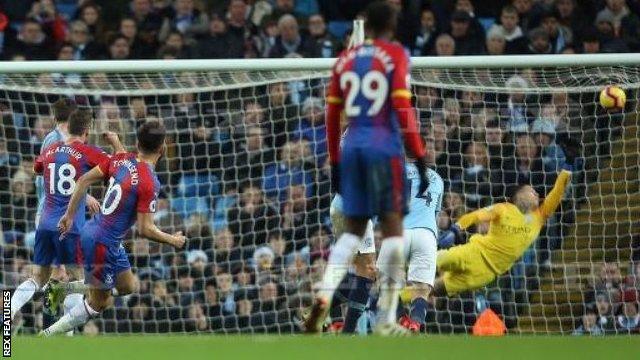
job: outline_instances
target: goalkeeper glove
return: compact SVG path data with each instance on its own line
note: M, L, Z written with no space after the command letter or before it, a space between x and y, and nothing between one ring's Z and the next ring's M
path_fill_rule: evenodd
M461 230L459 226L454 223L450 228L439 236L438 241L438 247L442 249L446 249L452 247L455 243L459 241L461 234L460 235Z
M340 168L339 164L332 164L331 167L331 191L337 194L341 193L340 192Z
M420 184L418 194L424 194L428 188L429 184L429 181L427 173L427 162L426 157L424 157L417 159L416 164L416 166L419 174Z

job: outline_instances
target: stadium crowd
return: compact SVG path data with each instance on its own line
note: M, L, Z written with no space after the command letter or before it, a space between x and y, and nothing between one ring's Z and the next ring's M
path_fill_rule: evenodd
M156 222L169 231L184 230L189 239L186 251L176 252L132 235L126 244L140 283L140 293L118 300L114 308L83 328L85 332L297 332L302 310L310 304L312 288L322 274L332 237L329 219L330 189L324 121L323 82L315 81L274 83L249 89L168 95L119 97L75 96L76 103L93 108L98 128L116 131L131 149L136 127L151 118L160 119L171 132L167 154L157 168L164 188L155 215ZM509 76L506 93L414 87L414 95L425 135L435 139L436 168L445 181L447 190L438 226L444 230L463 213L506 198L510 185L529 183L541 194L548 192L558 170L567 164L574 169L573 195L564 202L562 211L553 216L536 246L482 295L487 304L502 315L510 328L515 326L518 312L528 301L528 290L537 290L536 275L550 266L552 250L560 249L564 233L573 222L575 204L586 195L584 183L596 178L600 158L608 155L612 116L604 116L594 103L595 94L577 97L564 93L531 95L526 89L535 85L535 73ZM369 1L263 0L198 1L194 0L70 1L0 1L0 54L6 60L174 59L284 57L334 57L345 45L352 20ZM616 0L577 2L573 0L540 1L526 0L472 2L468 0L447 1L388 0L401 8L399 39L414 56L580 53L639 51L640 2ZM3 90L0 102L0 205L2 254L0 284L11 289L28 275L36 212L33 164L45 135L55 127L50 107L60 96ZM606 264L576 332L593 334L608 330L639 331L637 277L626 278ZM454 299L436 299L428 315L430 332L467 331L474 320L478 304L469 293ZM38 302L21 319L24 332L42 328ZM54 82L83 81L72 75L53 78ZM91 141L104 145L97 135Z

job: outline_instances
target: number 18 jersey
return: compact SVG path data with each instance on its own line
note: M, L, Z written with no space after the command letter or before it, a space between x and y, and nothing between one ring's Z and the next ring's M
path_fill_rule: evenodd
M53 231L57 231L58 222L67 209L70 198L75 188L76 181L84 174L102 162L109 160L109 155L102 150L94 146L86 144L80 141L75 141L69 144L59 141L44 149L34 164L35 173L43 174L45 196L38 229ZM80 204L70 233L78 234L85 222L85 199L83 198Z
M119 245L135 222L137 217L137 213L155 213L157 197L160 189L160 184L155 173L150 164L138 161L135 153L122 153L114 156L109 160L98 165L108 183L101 208L101 212L87 223L87 232L92 232L95 241L110 246Z

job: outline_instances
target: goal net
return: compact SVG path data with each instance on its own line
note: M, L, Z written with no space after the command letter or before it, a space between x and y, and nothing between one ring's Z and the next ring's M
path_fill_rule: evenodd
M117 132L127 148L134 150L136 128L147 120L158 119L169 129L166 155L156 167L162 188L154 221L167 232L184 231L189 239L185 251L176 251L138 237L133 230L124 244L140 284L139 293L116 299L114 307L84 327L85 333L162 333L166 332L299 333L300 318L323 271L332 238L329 209L331 199L324 122L324 96L331 61L305 59L251 61L204 61L92 63L52 63L19 70L12 66L0 70L0 176L1 236L0 285L12 290L30 275L37 203L32 166L45 135L54 128L51 106L58 98L69 97L94 111L95 124L90 141L105 147L101 134L108 130ZM510 185L528 183L544 196L565 162L575 169L571 184L559 210L549 220L540 237L511 270L484 289L450 298L434 298L427 317L428 333L469 332L481 310L490 306L504 321L510 333L571 333L585 322L618 333L635 317L640 271L638 264L638 221L640 214L637 96L640 72L629 56L623 66L616 55L591 58L565 55L544 57L413 59L412 86L423 133L435 139L436 169L444 179L447 191L438 223L443 230L464 212L504 200ZM34 333L42 327L42 303L40 298L24 308L15 325L24 333ZM599 91L612 83L625 89L628 101L622 110L605 111L599 104ZM100 200L104 189L97 186L91 193ZM487 231L482 224L473 231Z

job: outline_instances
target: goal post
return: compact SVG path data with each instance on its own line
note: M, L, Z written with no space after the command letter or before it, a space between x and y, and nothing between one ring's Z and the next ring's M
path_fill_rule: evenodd
M28 276L33 242L35 203L31 165L45 133L53 127L51 106L59 97L70 97L93 111L96 121L91 140L104 147L100 131L116 131L129 149L135 146L135 128L151 118L164 122L169 134L167 153L156 168L163 187L155 222L168 231L184 230L189 239L186 251L177 252L136 237L135 231L125 242L134 271L141 281L140 293L116 301L115 307L93 321L86 332L127 333L149 332L296 333L315 284L320 279L332 238L328 210L330 201L323 100L330 69L336 59L232 59L226 60L63 61L7 62L0 65L0 218L2 226L1 285L13 289ZM609 314L597 314L597 321L610 332L624 332L614 318L639 284L638 221L640 217L640 153L637 99L640 82L640 54L598 54L588 55L432 57L412 58L412 88L421 125L435 140L437 170L444 179L447 191L438 224L444 229L463 212L504 200L510 185L529 182L544 196L563 162L570 162L576 171L560 210L551 217L539 238L511 270L482 290L448 299L437 298L427 317L429 333L469 332L481 308L489 306L504 319L510 333L568 334L579 328L584 314L609 307ZM628 99L625 108L607 111L599 105L598 93L609 84L624 88ZM25 309L19 323L24 333L38 331L40 303ZM100 198L100 186L91 191Z

